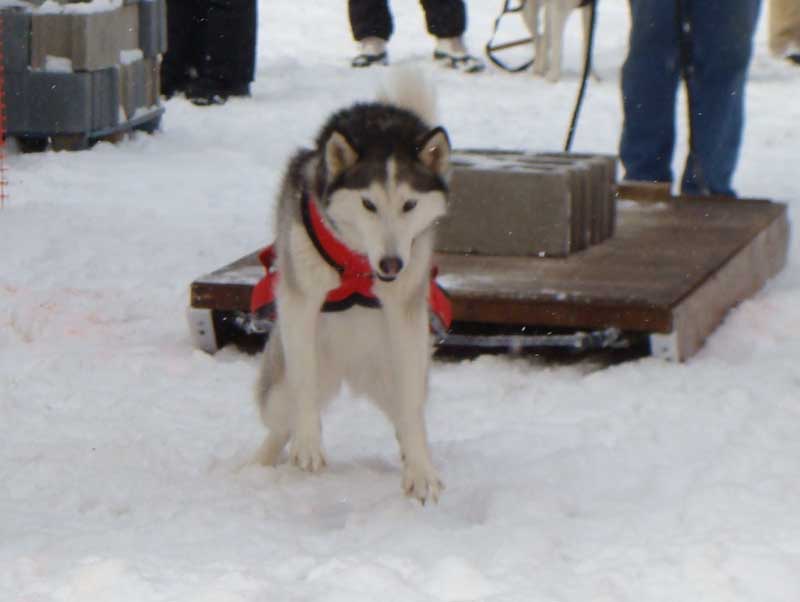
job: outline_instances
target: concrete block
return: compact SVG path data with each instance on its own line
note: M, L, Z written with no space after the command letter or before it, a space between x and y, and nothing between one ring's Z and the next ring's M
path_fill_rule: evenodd
M108 11L83 13L77 12L58 12L32 13L31 66L35 69L44 69L48 55L70 59L74 71L93 71L107 68L119 64L121 51L139 49L139 6L131 3Z
M139 47L143 53L144 57L154 57L167 51L166 6L165 0L142 0L138 3L139 19Z
M616 226L617 203L615 194L617 182L618 159L615 155L582 153L548 153L549 156L569 157L578 160L588 161L593 164L597 185L596 193L599 197L592 202L601 209L603 215L597 220L603 226L595 242L599 242L613 236Z
M527 198L533 200L540 209L544 221L528 224L529 229L535 227L539 239L546 241L535 253L551 256L564 256L564 244L568 240L568 252L575 252L602 241L613 235L616 217L616 200L615 196L617 159L610 155L563 153L527 153L519 151L487 150L456 151L452 156L455 171L474 171L484 174L475 178L508 178L508 171L567 175L569 182L569 200L556 188L549 188L541 181L528 191L528 197L518 196L517 202L525 203ZM507 231L514 231L504 216L510 212L508 204L503 204L503 211L480 206L473 198L467 203L478 207L470 218L473 223L463 223L463 232L452 232L453 226L443 226L444 237L439 245L460 252L485 253L488 247L483 239L487 223L499 220ZM491 185L492 190L471 180L467 186L463 184L464 175L460 173L454 181L454 197L463 204L458 195L496 194L504 185L496 183ZM506 245L492 249L499 254L530 254ZM467 234L478 241L470 245L466 239ZM512 198L512 192L503 191L504 198ZM454 211L462 211L457 205L454 201ZM525 216L514 216L521 219Z
M26 92L25 88L26 76L24 72L6 72L4 80L5 104L5 124L6 130L9 135L13 135L27 132L27 116L28 112L25 97Z
M451 253L472 253L486 255L525 256L566 256L572 247L572 184L570 175L565 168L534 168L510 164L496 167L466 165L454 166L450 186L450 205L447 216L437 227L437 251Z
M11 92L7 96L7 130L10 135L34 134L47 136L52 134L89 132L91 128L92 88L91 77L87 74L31 72L10 75L14 78L7 81Z
M573 201L572 224L572 243L571 251L578 251L586 248L591 244L593 223L592 216L592 193L594 182L591 166L586 162L556 157L545 157L533 155L524 155L520 160L531 166L543 168L552 167L558 167L567 170L571 178Z
M581 174L582 178L580 184L582 192L579 201L577 210L580 214L581 242L580 248L585 248L604 239L602 235L605 230L606 193L607 185L603 168L590 158L582 159L560 153L531 155L529 160L536 162L554 163L560 165L568 166L570 170Z
M93 134L100 135L115 129L120 122L120 71L117 66L106 69L91 72L92 89L91 130Z
M566 169L569 174L571 186L570 252L578 251L587 247L591 240L591 191L592 185L590 168L584 163L567 157L554 156L547 157L515 151L493 151L475 150L457 152L453 155L456 161L465 160L469 165L506 169L510 166L544 169L561 168Z
M120 87L119 96L126 120L132 120L140 109L148 108L158 105L160 93L159 86L159 62L158 57L140 59L132 63L120 66L120 74L119 81Z
M3 65L6 73L11 72L21 72L26 70L30 62L31 12L21 7L0 8L0 15L3 21L2 35Z
M11 136L48 136L66 134L82 134L87 136L91 133L111 129L118 124L119 86L117 68L88 73L60 73L31 71L7 74L8 93L6 99L7 131Z

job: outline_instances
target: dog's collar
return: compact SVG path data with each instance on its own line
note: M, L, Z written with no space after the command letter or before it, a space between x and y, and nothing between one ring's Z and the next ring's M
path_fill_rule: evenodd
M374 275L367 257L354 251L338 239L325 222L311 195L306 192L302 198L301 207L302 219L309 237L322 258L340 274L340 285L327 294L322 310L327 312L345 310L355 305L380 309L381 303L372 290ZM258 255L267 273L255 286L251 294L251 312L262 312L273 320L275 316L275 292L279 274L275 268L275 248L271 244ZM428 297L431 329L442 338L452 322L452 309L447 295L436 282L436 268L431 271Z

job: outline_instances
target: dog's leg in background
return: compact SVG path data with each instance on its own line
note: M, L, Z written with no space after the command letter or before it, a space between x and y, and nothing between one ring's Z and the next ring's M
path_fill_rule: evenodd
M384 309L391 353L393 396L388 409L396 430L404 466L402 485L406 493L424 503L429 500L437 501L443 487L431 458L424 418L424 405L427 395L427 377L430 354L427 307L421 302L413 307L386 305Z
M548 0L546 12L546 28L549 33L548 37L550 54L550 59L546 75L546 79L551 82L556 82L560 79L563 56L564 30L571 10L571 6L567 6L564 2L560 2L555 0Z
M535 49L533 73L539 76L544 76L548 69L550 40L549 31L547 25L547 0L527 0L525 4L523 16L526 17L526 21L533 37L534 37Z

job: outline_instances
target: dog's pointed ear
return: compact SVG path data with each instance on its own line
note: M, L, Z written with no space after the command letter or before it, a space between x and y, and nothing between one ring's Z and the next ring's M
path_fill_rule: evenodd
M325 146L325 161L329 182L348 168L353 166L358 161L358 154L344 135L338 131L334 130L329 137Z
M440 176L445 176L449 168L450 150L450 144L448 136L445 130L441 127L436 127L425 134L419 144L418 157L420 161L424 165Z

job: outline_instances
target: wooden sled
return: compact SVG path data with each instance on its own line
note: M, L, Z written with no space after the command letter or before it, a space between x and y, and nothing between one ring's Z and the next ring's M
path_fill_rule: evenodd
M728 310L757 291L786 264L789 232L786 205L763 200L697 199L674 197L660 201L638 201L635 190L621 188L617 212L617 228L613 238L564 258L496 257L439 253L436 257L440 282L452 299L454 315L451 344L480 346L494 334L513 348L526 347L526 337L541 337L541 332L578 333L575 345L614 345L629 335L647 337L652 355L681 362L693 356L723 319ZM196 346L212 352L229 343L251 343L264 340L265 334L248 319L250 292L263 273L255 252L194 281L191 285L189 321Z

